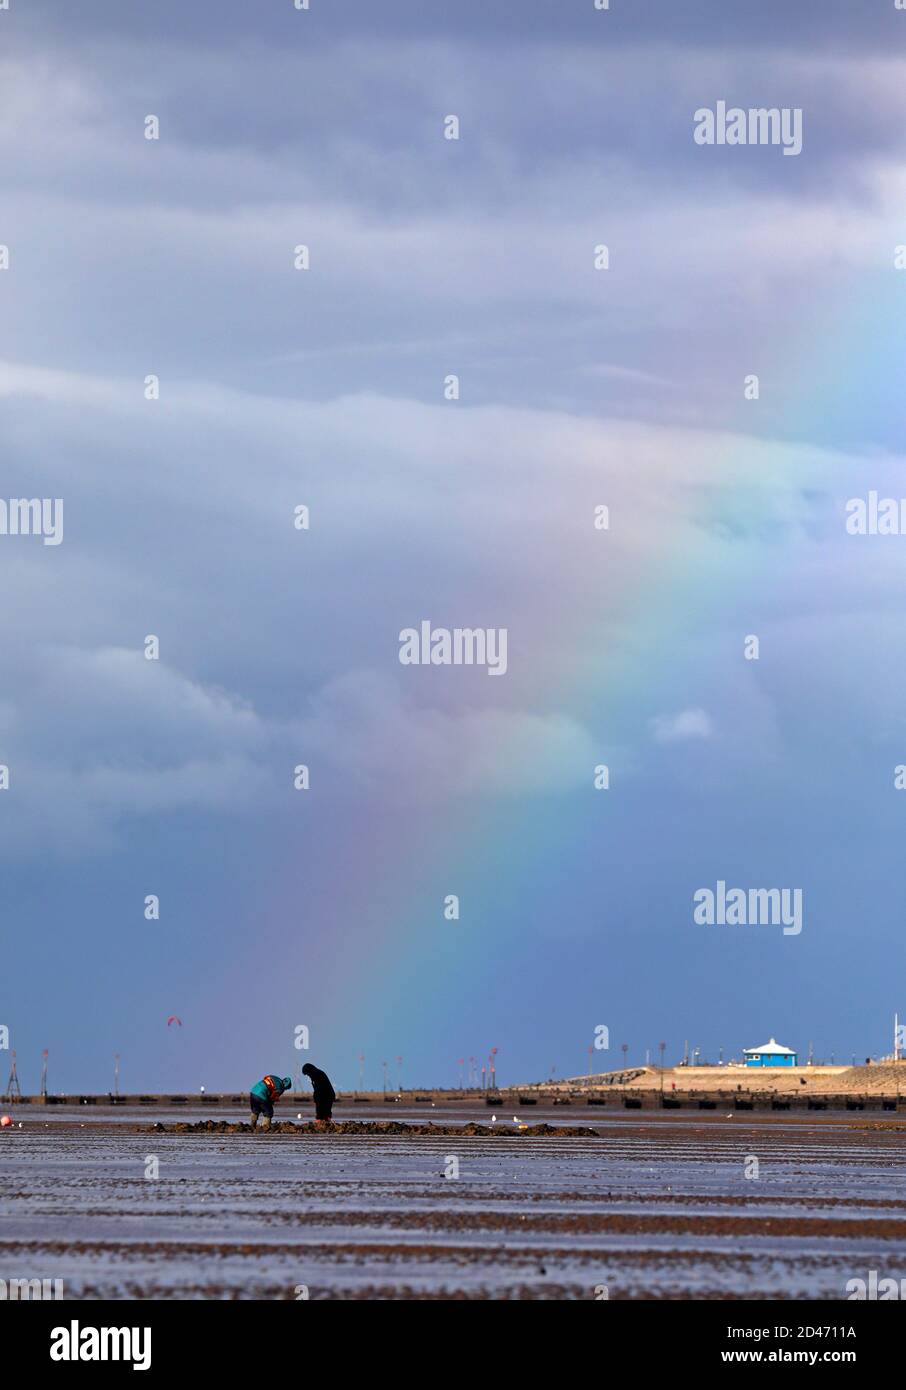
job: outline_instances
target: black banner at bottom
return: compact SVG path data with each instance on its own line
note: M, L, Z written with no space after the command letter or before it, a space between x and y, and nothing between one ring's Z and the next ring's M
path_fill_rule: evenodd
M11 1301L2 1305L2 1359L4 1376L38 1371L64 1377L78 1370L91 1374L205 1372L323 1373L372 1355L376 1374L392 1360L398 1370L416 1371L412 1359L439 1356L450 1366L451 1338L457 1337L455 1356L465 1369L477 1363L503 1371L512 1357L532 1380L549 1365L559 1377L571 1359L591 1370L598 1358L616 1356L650 1375L653 1370L693 1373L701 1369L772 1368L779 1365L801 1365L815 1371L841 1366L863 1374L890 1362L901 1328L898 1311L869 1302L618 1301L587 1300L599 1306L533 1304L531 1311L512 1303L493 1309L464 1306L464 1300L412 1299L399 1302L419 1305L416 1321L393 1312L393 1303L367 1304L359 1300L239 1301ZM492 1339L493 1361L481 1335L473 1345L470 1336L486 1332Z

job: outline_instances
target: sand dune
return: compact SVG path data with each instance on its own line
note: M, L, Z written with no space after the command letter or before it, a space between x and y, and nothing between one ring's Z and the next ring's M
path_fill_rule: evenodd
M855 1095L875 1095L896 1096L900 1091L906 1096L906 1059L898 1062L882 1062L859 1066L822 1065L769 1068L737 1066L685 1067L664 1068L663 1087L666 1094L713 1092L729 1094L737 1090L782 1095L793 1093L809 1094L848 1093ZM656 1067L639 1067L592 1076L567 1079L553 1086L548 1084L538 1087L546 1092L585 1090L589 1088L602 1091L660 1091L663 1073Z

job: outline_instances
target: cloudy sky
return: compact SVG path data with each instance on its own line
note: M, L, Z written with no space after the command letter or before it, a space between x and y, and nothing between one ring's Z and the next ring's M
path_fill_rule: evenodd
M0 245L0 422L4 497L64 498L64 543L0 535L0 759L11 771L0 801L3 944L0 1008L28 1090L47 1046L53 1089L106 1089L119 1051L125 1089L247 1086L266 1069L315 1060L343 1084L380 1082L382 1060L403 1056L404 1081L455 1083L460 1059L498 1048L503 1080L579 1073L600 1023L613 1040L596 1069L696 1046L714 1061L766 1038L837 1060L889 1050L894 1010L904 1013L904 796L893 780L906 755L904 537L847 535L847 499L903 491L901 384L906 172L906 17L890 0L727 6L724 1L522 0L520 5L356 0L197 1L14 0L0 15ZM418 623L508 630L507 673L399 665L399 632ZM803 889L804 931L694 925L692 893L721 879L734 886ZM697 146L693 112L718 103L802 108L803 148ZM310 1028L310 1053L292 1047L297 1024ZM304 762L312 785L296 792L292 771ZM448 894L460 897L459 921L443 917Z

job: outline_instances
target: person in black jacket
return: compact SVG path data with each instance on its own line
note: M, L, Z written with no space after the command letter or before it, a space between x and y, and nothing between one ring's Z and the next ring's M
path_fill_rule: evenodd
M336 1096L331 1083L326 1073L310 1064L306 1064L302 1069L302 1073L308 1077L312 1083L317 1122L330 1122L332 1115L332 1106Z

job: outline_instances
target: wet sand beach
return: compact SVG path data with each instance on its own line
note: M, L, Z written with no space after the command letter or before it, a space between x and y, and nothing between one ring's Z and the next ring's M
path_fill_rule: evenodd
M494 1299L845 1298L849 1278L906 1276L906 1124L898 1117L689 1115L602 1118L594 1109L532 1109L529 1123L587 1129L587 1134L517 1132L512 1113L501 1117L504 1135L458 1132L460 1124L488 1125L489 1114L432 1111L432 1121L454 1133L311 1132L306 1114L294 1133L178 1132L175 1126L210 1121L210 1113L104 1114L54 1110L38 1115L22 1106L13 1116L24 1127L0 1134L0 1277L63 1278L67 1298L490 1298ZM425 1114L393 1107L368 1117L427 1128ZM336 1117L362 1128L362 1116L348 1105Z

